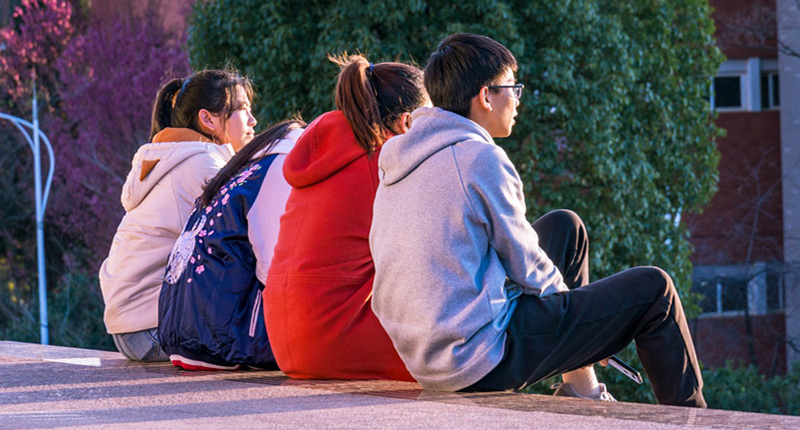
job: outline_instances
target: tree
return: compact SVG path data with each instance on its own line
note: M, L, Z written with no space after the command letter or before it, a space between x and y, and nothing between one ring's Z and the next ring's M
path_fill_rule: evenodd
M176 75L184 76L190 72L182 38L167 31L152 12L160 3L153 0L143 12L71 27L71 3L54 0L25 0L15 13L16 24L0 33L9 48L1 53L0 84L6 109L29 109L31 79L34 71L40 86L41 122L53 144L57 165L45 222L47 243L51 342L58 344L109 349L114 347L102 324L103 304L96 274L100 263L107 254L116 227L123 213L119 200L121 186L136 148L148 140L151 106L160 83ZM0 227L0 338L34 341L38 338L38 308L35 282L33 198L29 193L31 165L24 142L18 141L10 128L2 136L0 158L4 203L0 208L0 217L5 221ZM42 51L28 57L22 54Z
M35 235L33 184L33 162L29 148L19 132L5 122L1 124L0 145L3 155L0 159L0 170L3 179L0 183L0 192L4 196L0 211L0 217L3 221L0 234L0 329L6 332L19 333L22 339L32 340L38 338L38 315L32 310L38 308L33 286L36 282ZM0 30L0 93L0 111L30 119L33 93L32 88L35 77L39 100L39 113L44 124L56 114L60 101L57 73L53 66L75 33L77 17L72 3L58 0L24 0L14 10L12 24ZM52 237L47 237L46 249L53 249ZM48 264L59 261L49 253Z
M699 210L713 195L718 157L713 139L717 136L708 104L708 86L722 58L712 39L713 29L706 0L587 1L545 2L476 0L456 3L425 1L311 1L298 9L293 1L230 1L196 2L189 30L190 59L196 68L232 63L252 77L262 97L256 106L262 125L300 111L308 118L330 109L337 68L326 60L326 53L362 51L373 61L424 61L443 37L454 32L465 31L489 35L509 47L520 63L518 77L526 86L514 135L498 143L506 148L524 180L530 216L535 217L550 209L564 207L576 210L585 219L593 242L592 275L605 276L633 265L657 264L670 271L684 293L690 286L689 243L680 214Z
M396 60L423 63L442 38L457 31L485 34L508 46L519 62L518 80L526 85L513 137L497 142L508 151L523 180L531 219L555 208L570 208L581 214L589 230L592 247L592 277L603 277L634 265L659 265L672 273L689 313L697 313L696 299L687 299L691 273L690 247L682 215L702 209L715 190L718 155L714 140L718 135L708 101L710 81L723 59L712 37L714 31L707 0L672 0L506 1L472 0L455 3L419 0L311 1L298 8L294 2L283 0L269 2L216 0L195 3L189 31L190 61L196 68L233 64L252 78L261 96L255 107L262 126L298 111L310 118L333 108L332 94L338 69L326 60L327 53L364 51L373 62ZM648 399L649 392L645 386L636 393L625 393L624 398ZM614 373L607 375L615 390L627 384Z

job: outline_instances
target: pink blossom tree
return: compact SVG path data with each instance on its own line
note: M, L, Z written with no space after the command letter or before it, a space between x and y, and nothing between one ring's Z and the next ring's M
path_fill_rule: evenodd
M136 149L148 140L152 104L161 82L175 76L185 76L189 71L188 59L180 39L166 32L152 13L141 17L129 16L93 24L85 34L76 37L60 57L56 68L61 78L61 95L63 103L63 119L58 120L56 126L57 158L60 168L57 185L60 190L54 197L51 219L61 230L69 231L93 252L92 264L95 268L106 254L116 227L123 213L119 199L121 188ZM79 203L81 210L74 210Z
M16 7L12 16L16 24L8 28L0 29L0 46L2 50L0 57L0 88L4 97L4 108L14 111L29 109L32 96L32 82L35 76L37 82L37 88L42 99L47 102L44 107L56 108L57 100L58 77L53 65L70 41L75 32L75 28L72 24L73 12L72 4L65 0L22 0L20 6Z
M0 111L30 118L32 80L36 76L41 125L54 144L56 169L45 219L48 265L51 341L56 344L107 348L113 347L102 323L103 306L96 275L99 264L106 255L116 227L123 212L119 200L121 185L136 149L148 139L151 105L161 82L176 75L188 75L189 68L183 37L169 33L157 19L158 1L150 1L147 9L84 24L80 8L81 0L23 0L13 13L13 24L0 30ZM35 284L34 236L31 156L26 144L9 124L0 123L0 192L4 196L0 209L0 319L0 338L33 341L38 338L37 297L30 286Z

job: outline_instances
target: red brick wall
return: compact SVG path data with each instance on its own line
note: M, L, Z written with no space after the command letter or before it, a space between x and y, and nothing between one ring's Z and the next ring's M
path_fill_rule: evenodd
M691 241L696 248L691 260L696 264L716 264L761 261L783 258L780 138L779 111L721 113L715 124L727 130L727 136L718 140L720 154L718 191L702 215L687 215L685 219L691 232Z
M777 58L776 44L777 26L775 16L776 7L775 0L711 0L710 4L714 10L712 17L715 21L717 29L716 36L724 54L729 58L737 58L760 57ZM770 27L763 42L750 38L744 38L740 37L748 30L758 29L763 27Z
M719 367L724 366L726 360L742 361L748 365L750 354L747 339L747 332L744 315L740 316L725 316L700 318L690 321L690 328L699 360L707 367ZM757 366L762 374L769 375L782 375L786 373L785 326L783 312L765 315L751 316L751 324L753 336L753 345L755 353Z

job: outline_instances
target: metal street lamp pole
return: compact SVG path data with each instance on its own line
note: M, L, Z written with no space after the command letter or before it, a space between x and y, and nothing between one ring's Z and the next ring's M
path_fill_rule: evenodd
M52 180L54 168L54 156L51 143L45 134L39 129L38 110L35 81L34 79L33 90L33 123L24 120L7 114L0 113L0 119L10 120L24 135L33 153L34 161L36 237L37 242L38 277L40 320L40 340L43 345L49 344L49 342L45 256L44 243L44 214ZM48 174L44 190L42 190L41 153L41 142L44 142L48 152L49 166ZM26 127L34 133L32 139Z

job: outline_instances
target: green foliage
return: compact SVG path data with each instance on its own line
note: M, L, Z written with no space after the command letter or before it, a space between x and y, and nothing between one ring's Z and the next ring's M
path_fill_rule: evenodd
M105 350L115 350L112 338L106 332L102 319L104 306L96 274L88 275L72 267L56 282L58 288L50 290L48 297L48 326L50 344ZM11 339L25 342L38 343L40 338L39 306L37 285L21 285L7 280L0 288L0 316L4 322L0 326L0 339ZM0 261L0 279L8 279L5 272L7 267L4 261Z
M727 362L724 368L703 371L705 387L704 394L710 407L729 410L794 415L800 415L800 363L795 363L791 370L783 376L766 377L760 374L755 366L738 366L731 362Z
M232 64L254 79L261 96L255 108L262 125L300 111L309 119L333 108L332 95L337 68L325 59L328 53L363 52L374 62L395 60L423 63L443 37L463 30L490 36L509 47L519 60L518 80L526 85L513 136L499 142L509 153L523 178L531 219L555 208L571 208L583 216L592 237L592 276L606 276L632 266L654 264L669 270L683 294L690 316L698 309L686 296L691 276L689 233L679 219L684 213L697 211L708 202L715 189L718 155L713 139L719 134L713 125L707 97L710 80L723 58L712 40L713 26L707 0L550 1L546 2L471 0L457 3L419 0L309 1L299 7L293 1L217 0L195 2L189 33L190 58L195 69Z
M786 375L767 377L759 373L757 367L738 365L730 361L722 368L702 370L704 385L703 393L709 408L738 411L793 415L800 415L800 363L796 363ZM635 346L631 345L617 356L641 371L644 381L642 385L636 384L616 370L610 367L595 366L599 380L606 384L610 393L619 401L643 403L656 403L650 384L635 353ZM553 393L550 385L561 381L561 377L552 377L526 388L527 392L549 395Z

